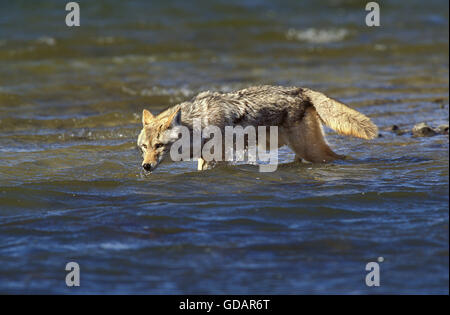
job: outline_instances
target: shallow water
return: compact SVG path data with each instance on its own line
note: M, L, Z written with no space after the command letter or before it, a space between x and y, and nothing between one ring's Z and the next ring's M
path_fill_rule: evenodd
M365 10L359 1L289 1L279 5L271 1L172 1L158 4L141 1L108 1L108 5L81 0L81 28L69 28L64 25L64 5L57 1L14 1L0 6L0 292L47 293L448 293L449 267L448 193L449 135L418 138L382 130L394 124L405 130L422 121L434 126L448 123L448 1L435 1L382 4L381 28L369 28L364 25ZM349 155L350 159L325 165L293 164L293 154L285 147L279 152L281 165L274 173L260 173L255 165L233 165L198 173L194 162L165 163L151 177L142 176L135 141L140 128L140 113L144 107L156 112L205 90L228 91L258 84L298 85L320 90L369 115L380 128L382 137L372 141L342 137L327 129L329 143L337 153ZM365 286L366 264L383 256L380 288ZM71 260L81 264L81 288L66 288L64 265Z

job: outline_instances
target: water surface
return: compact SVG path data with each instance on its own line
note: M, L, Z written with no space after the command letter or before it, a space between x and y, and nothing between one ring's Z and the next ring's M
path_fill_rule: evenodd
M415 139L409 132L399 136L383 129L395 124L406 131L421 121L433 126L448 124L448 1L382 2L381 26L373 29L364 25L365 11L360 1L241 1L208 1L151 3L146 1L79 1L81 8L81 27L65 27L64 1L14 1L0 5L0 293L249 293L253 294L350 293L448 293L449 242L448 215L449 135ZM257 84L301 85L325 92L370 116L380 128L381 138L368 141L339 136L327 129L329 143L337 153L348 155L350 159L325 165L293 164L293 153L285 147L279 152L281 165L275 173L260 173L254 165L234 165L197 173L195 162L165 163L150 177L141 175L140 158L135 147L143 107L157 112L206 90L229 91ZM364 284L366 263L381 258L381 287L371 289ZM64 264L73 260L81 265L81 288L66 288Z

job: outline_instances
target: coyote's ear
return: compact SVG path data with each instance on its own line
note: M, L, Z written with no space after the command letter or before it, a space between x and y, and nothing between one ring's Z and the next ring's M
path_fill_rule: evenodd
M142 122L144 127L149 124L150 124L150 123L153 119L154 117L148 110L144 109L143 111L142 118Z
M170 115L166 123L165 124L165 128L170 128L181 124L181 115L180 108L178 108L175 112Z

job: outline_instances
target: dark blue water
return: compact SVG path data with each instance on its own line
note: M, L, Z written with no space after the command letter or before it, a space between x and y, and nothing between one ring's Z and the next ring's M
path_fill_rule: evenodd
M448 294L449 275L449 180L449 135L415 138L409 132L416 123L425 122L434 127L448 123L448 1L381 2L381 27L369 29L364 23L366 12L361 1L193 1L168 1L161 3L142 1L81 1L81 27L65 27L65 1L3 1L0 5L0 293L225 293L274 294L331 293L358 294L373 293ZM291 163L295 155L286 148L281 149L277 172L260 174L257 166L237 164L197 173L195 162L165 163L148 178L140 173L141 158L135 147L143 107L157 112L206 90L228 91L258 84L298 85L317 89L341 100L372 118L380 128L381 137L370 141L339 136L327 129L329 143L335 152L351 158L325 165ZM67 288L65 265L72 260L81 265L81 287ZM380 287L366 287L366 264L380 258ZM398 135L387 129L396 123L406 133Z

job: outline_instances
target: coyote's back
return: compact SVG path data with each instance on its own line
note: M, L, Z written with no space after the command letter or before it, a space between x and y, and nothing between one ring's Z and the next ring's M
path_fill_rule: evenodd
M322 93L305 88L263 85L265 86L256 86L230 93L206 92L201 93L190 102L184 103L182 109L184 117L187 123L194 118L200 118L208 124L217 126L234 125L277 126L290 127L298 123L303 119L308 107L313 107L323 123L340 134L349 135L366 139L374 139L378 133L377 127L364 115L340 102L328 97Z

